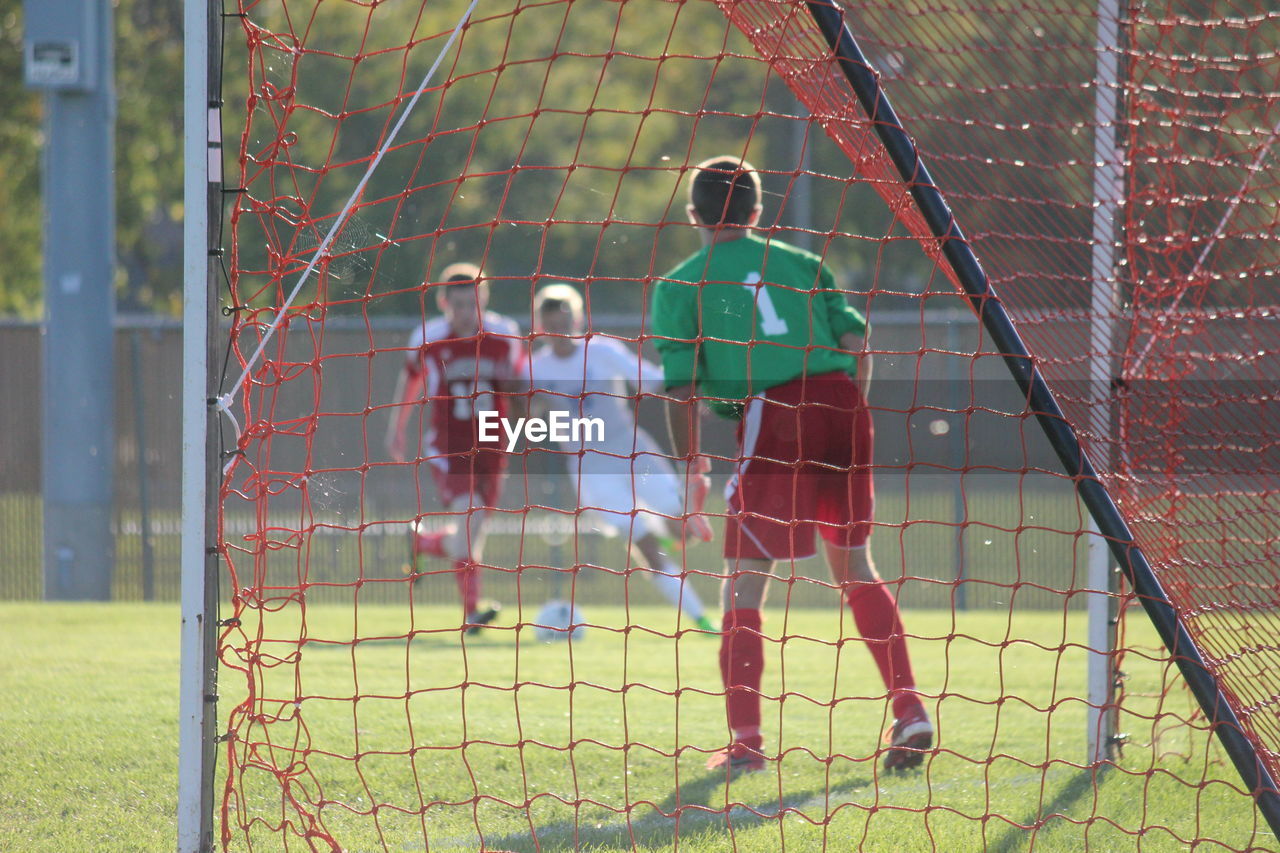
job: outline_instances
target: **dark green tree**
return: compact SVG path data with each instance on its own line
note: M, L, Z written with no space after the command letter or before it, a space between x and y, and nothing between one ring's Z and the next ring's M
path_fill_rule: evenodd
M117 296L122 310L178 313L181 300L182 244L182 41L180 4L158 0L122 0L115 9L115 84L117 108L115 135L117 238ZM23 5L21 0L0 0L0 76L9 83L0 87L0 245L4 251L4 263L0 269L0 314L35 319L42 315L42 209L40 166L42 93L22 85Z
M3 261L0 265L0 316L11 315L32 319L40 316L42 303L41 242L41 209L39 201L39 160L42 110L40 94L23 86L23 21L21 0L0 0L0 79L7 81L0 89L0 248L3 252Z
M182 5L168 0L122 0L115 10L117 119L116 143L117 185L116 189L118 289L117 294L121 310L151 311L176 315L180 312L182 287L183 85Z

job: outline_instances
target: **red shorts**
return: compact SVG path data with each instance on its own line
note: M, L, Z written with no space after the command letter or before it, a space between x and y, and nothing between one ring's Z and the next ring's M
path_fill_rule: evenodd
M445 507L450 507L458 498L472 496L472 508L495 508L501 499L503 475L507 466L507 453L498 450L476 449L465 452L449 453L430 457L430 462L441 501Z
M738 430L740 457L737 470L727 487L728 511L724 550L725 557L773 560L806 558L815 554L814 532L839 548L865 547L870 536L874 502L872 467L873 421L861 392L849 377L837 372L791 381L748 399Z

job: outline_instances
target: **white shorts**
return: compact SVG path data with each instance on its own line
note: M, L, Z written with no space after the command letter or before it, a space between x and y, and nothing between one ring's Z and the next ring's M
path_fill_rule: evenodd
M567 456L568 473L578 494L578 507L601 525L601 532L610 535L628 534L633 541L649 533L659 536L668 535L668 519L683 512L683 487L670 460L660 452L655 442L645 431L636 429L634 446L586 449L582 456Z

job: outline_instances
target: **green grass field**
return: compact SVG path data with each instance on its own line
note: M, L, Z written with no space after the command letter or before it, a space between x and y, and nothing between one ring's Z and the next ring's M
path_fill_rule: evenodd
M786 609L777 598L766 622L768 661L765 712L766 743L782 757L765 772L726 782L703 768L705 753L726 741L714 640L694 633L675 634L674 616L665 608L587 607L591 627L582 642L545 644L510 628L459 641L453 607L358 606L289 607L244 624L231 645L257 653L251 672L261 702L234 715L236 738L220 751L220 782L235 754L231 849L303 851L308 820L350 850L755 851L798 850L1238 850L1277 847L1204 731L1170 725L1188 706L1183 697L1157 698L1162 664L1131 655L1127 728L1134 736L1119 766L1097 776L1076 766L1084 758L1082 613L985 611L914 610L906 613L920 685L942 696L936 707L941 748L920 771L885 777L873 760L886 712L869 656L860 641L835 642L843 630L834 609ZM172 850L175 846L178 613L174 605L57 605L1 603L0 678L0 847L8 851ZM223 668L221 724L247 693L246 673ZM1148 744L1156 727L1168 729L1157 750ZM1150 643L1132 620L1131 639ZM293 641L253 642L259 634Z

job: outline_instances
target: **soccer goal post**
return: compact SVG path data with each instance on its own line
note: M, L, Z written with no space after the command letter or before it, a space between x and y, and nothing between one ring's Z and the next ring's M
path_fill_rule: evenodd
M553 0L537 3L186 0L182 601L178 845L179 850L914 849L1119 848L1145 842L1242 850L1268 846L1280 830L1275 682L1275 375L1280 375L1275 65L1266 35L1280 20L1265 3L986 3L979 7L841 0ZM768 297L786 244L804 247L868 324L874 504L868 543L878 580L840 577L841 531L775 564L754 618L719 600L743 574L721 551L742 520L743 447L757 441L751 405L703 384L693 394L714 486L701 509L713 541L680 543L684 485L667 431L669 318L655 296L708 237L687 211L690 175L713 154L754 162L763 194L752 237L768 248L746 284L762 340L784 325ZM532 427L551 402L626 428L623 441L556 441ZM522 418L499 454L459 431L488 409ZM903 694L919 699L933 729L895 764ZM760 709L747 762L707 769L746 741L732 711L747 693ZM796 541L815 532L809 518L763 516ZM688 343L704 354L724 339L699 326ZM733 657L734 635L750 634L753 652ZM865 586L889 606L858 606Z
M222 213L221 105L217 100L221 70L219 51L222 15L217 3L186 0L184 7L183 153L184 157L182 435L180 650L177 848L184 853L213 850L215 744L217 740L217 654L216 623L219 611L216 511L221 476L219 430L214 402L217 356L224 351L218 330L217 285L221 259L220 228Z
M1120 313L1120 284L1118 276L1118 252L1124 183L1119 141L1121 122L1121 14L1118 2L1099 0L1097 14L1094 134L1091 277L1089 393L1092 416L1091 431L1098 436L1112 433L1116 413L1112 404L1113 382L1118 373L1114 355L1117 318ZM1114 756L1123 745L1124 734L1115 730L1115 697L1119 670L1112 655L1117 635L1118 609L1111 594L1094 594L1088 598L1090 659L1088 675L1087 762L1098 762ZM1099 593L1115 592L1110 552L1091 515L1088 549L1088 586ZM1097 465L1104 470L1112 468L1109 445L1099 443Z

